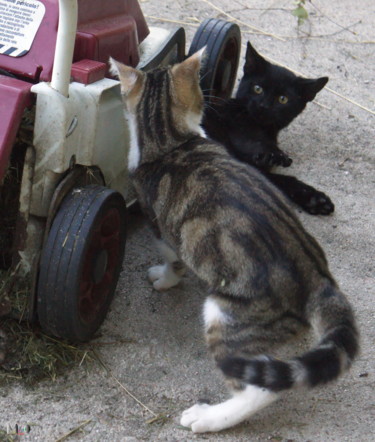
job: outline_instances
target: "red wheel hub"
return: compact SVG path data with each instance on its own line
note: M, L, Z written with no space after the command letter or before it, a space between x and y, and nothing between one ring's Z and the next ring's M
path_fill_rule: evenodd
M83 321L88 323L93 321L104 304L110 293L120 253L121 227L121 219L118 210L112 208L106 212L104 216L99 220L90 238L90 243L83 264L82 275L80 283L80 293L78 301L79 305L79 313Z

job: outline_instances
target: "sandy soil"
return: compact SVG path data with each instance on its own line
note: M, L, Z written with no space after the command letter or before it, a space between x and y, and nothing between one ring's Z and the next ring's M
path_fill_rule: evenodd
M30 388L17 381L0 391L0 429L5 430L7 425L31 425L31 432L20 440L54 441L82 425L68 440L97 441L182 441L199 440L222 441L374 441L374 311L373 306L374 280L374 207L374 65L375 16L373 0L339 0L306 2L311 19L298 29L295 18L289 13L293 6L292 0L216 0L215 5L241 21L243 44L249 38L261 53L310 77L326 75L330 77L328 86L306 110L281 136L281 145L294 159L290 172L328 193L336 205L336 212L330 217L314 217L301 213L304 224L317 238L325 250L333 273L355 307L362 335L362 352L352 370L336 384L307 393L290 393L246 423L219 434L195 435L179 426L180 412L202 398L215 402L224 398L226 394L220 378L206 352L201 331L200 309L205 293L199 282L189 274L180 286L162 295L154 291L146 279L146 269L160 259L153 248L150 234L139 215L131 217L124 268L110 313L93 345L108 370L97 362L72 369L54 381L43 381ZM226 17L205 0L145 1L140 2L145 15L184 22L189 45L196 29L195 23L207 17ZM172 28L175 23L148 18L150 24ZM257 26L270 35L251 30L249 25ZM143 406L127 393L124 387L132 393Z

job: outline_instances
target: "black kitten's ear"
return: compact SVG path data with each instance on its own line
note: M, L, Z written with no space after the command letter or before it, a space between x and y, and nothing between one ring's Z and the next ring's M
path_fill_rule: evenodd
M312 79L298 78L298 84L300 95L307 101L312 101L315 97L318 92L325 86L328 81L328 77L323 77L316 79Z
M249 41L247 44L247 49L245 58L244 71L245 74L256 73L254 72L261 73L265 70L265 69L267 62L253 47L250 43Z

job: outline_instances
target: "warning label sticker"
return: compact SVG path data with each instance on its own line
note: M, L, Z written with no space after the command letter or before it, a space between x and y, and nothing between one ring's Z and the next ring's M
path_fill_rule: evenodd
M45 7L40 1L34 0L0 0L0 54L4 54L13 57L19 57L25 55L30 49L45 13Z

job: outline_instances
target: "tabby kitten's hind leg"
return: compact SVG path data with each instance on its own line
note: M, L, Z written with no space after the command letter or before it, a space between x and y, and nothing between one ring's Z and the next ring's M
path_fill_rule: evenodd
M305 211L313 215L330 215L334 210L334 205L330 198L326 194L303 182L292 176L273 173L264 173L270 181L274 184L288 197Z
M180 422L183 426L191 428L193 432L198 433L219 431L234 426L245 420L277 399L279 394L266 389L253 385L248 385L227 379L229 388L232 394L231 398L221 403L213 405L198 403L183 412ZM224 342L228 334L225 330L227 326L231 327L234 323L235 318L225 312L215 298L208 297L205 302L203 312L206 334L206 339L208 346L216 359L221 357L228 349ZM242 329L243 325L237 328ZM228 338L233 339L233 336Z
M178 284L180 281L186 270L184 264L179 259L174 250L167 245L163 240L159 240L157 245L160 252L165 260L164 264L151 267L148 270L148 279L152 282L155 289L159 291L168 289Z

